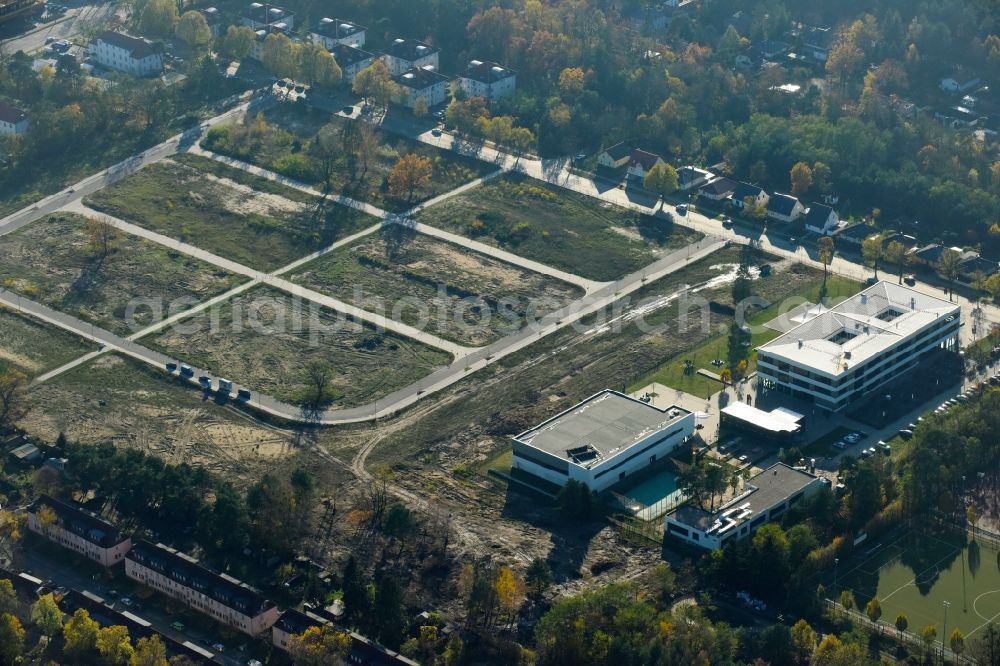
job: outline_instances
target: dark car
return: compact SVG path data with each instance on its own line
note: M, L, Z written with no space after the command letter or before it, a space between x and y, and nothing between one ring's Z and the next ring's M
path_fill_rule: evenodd
M354 111L354 107L352 106L344 106L341 112L347 115L352 115Z

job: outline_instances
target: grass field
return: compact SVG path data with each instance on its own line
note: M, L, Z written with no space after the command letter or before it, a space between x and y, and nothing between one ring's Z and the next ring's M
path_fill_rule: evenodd
M243 182L227 179L233 174L213 164L210 169L186 156L184 163L165 161L153 164L87 198L86 203L93 208L183 241L218 255L259 270L273 270L376 222L375 218L359 211L310 197L297 190L267 181L266 189L257 190L258 182L239 176Z
M722 389L722 385L718 382L697 374L685 374L684 360L693 360L695 369L704 368L716 372L721 369L713 366L712 361L716 359L726 360L728 356L729 336L726 331L711 338L692 350L668 360L654 371L631 384L628 390L633 391L655 382L701 397L706 398ZM754 281L754 293L764 296L772 305L749 316L747 321L754 329L751 338L751 351L781 334L762 325L777 316L782 306L781 299L793 296L800 296L812 302L818 301L823 279L813 270L801 266L799 272L787 271ZM838 300L857 293L862 286L855 281L837 276L829 276L827 282L828 299ZM748 364L747 374L756 370L756 354L751 352Z
M5 287L59 310L121 334L144 328L169 314L169 304L179 298L190 299L184 309L193 303L225 291L245 279L195 259L178 254L150 241L119 233L106 257L87 232L85 218L72 214L55 214L39 220L13 233L0 237L0 281ZM147 299L161 306L163 316L156 316L151 306L136 307L129 317L129 303L134 299Z
M590 279L608 281L637 270L650 263L662 252L679 248L699 239L702 235L658 218L643 216L619 207L518 175L509 175L483 184L425 210L418 217L419 221L502 247L511 252Z
M956 530L941 530L928 527L907 532L866 552L863 556L846 567L842 564L836 584L831 579L826 589L834 599L847 589L853 594L856 609L863 609L870 599L878 595L882 609L882 620L890 625L901 611L907 616L910 632L919 633L925 626L936 626L939 641L942 635L944 601L950 602L947 630L949 634L957 627L964 633L967 644L988 623L1000 617L1000 562L996 546L983 541L973 540Z
M17 369L31 378L63 365L95 349L96 347L73 335L12 311L0 307L0 374L8 368Z
M300 404L307 401L309 395L307 369L316 361L327 362L334 373L330 383L335 395L332 406L347 407L372 402L423 377L433 369L451 362L450 354L387 332L380 333L369 327L346 321L336 312L316 307L313 322L310 303L297 302L287 295L267 288L259 288L240 295L220 306L217 311L203 312L175 327L143 340L144 345L289 403Z
M107 354L31 389L27 394L28 412L18 424L34 435L53 442L60 431L70 439L88 443L109 442L157 454L171 462L201 464L215 470L243 474L253 470L255 462L262 465L291 453L291 434L267 426L232 408L221 406L177 380L136 361L114 354Z
M427 236L405 232L397 226L390 229L392 235L374 234L329 254L307 265L289 278L295 282L370 310L380 311L393 318L430 331L441 337L471 346L483 345L521 329L528 317L536 319L571 302L584 294L581 288L526 270Z
M335 153L330 176L329 191L346 195L395 212L407 210L416 203L451 190L456 187L495 170L495 166L386 132L375 128L372 136L375 147L365 165L364 160L352 155L338 143L340 149ZM314 186L321 191L325 189L323 164L309 149L319 130L325 126L330 126L340 141L345 131L359 130L361 121L346 119L308 107L284 104L262 112L268 127L262 132L250 131L244 126L230 125L212 129L202 142L204 148L252 162L262 167ZM429 185L417 189L412 201L393 197L385 186L385 180L392 168L402 156L411 153L428 158L433 163L433 176Z

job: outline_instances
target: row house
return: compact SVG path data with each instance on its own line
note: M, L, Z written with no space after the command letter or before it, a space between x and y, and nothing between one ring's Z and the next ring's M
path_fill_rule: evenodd
M76 552L106 567L110 567L122 561L132 546L131 538L123 534L117 527L78 507L45 495L43 495L27 508L27 525L30 530L52 542Z

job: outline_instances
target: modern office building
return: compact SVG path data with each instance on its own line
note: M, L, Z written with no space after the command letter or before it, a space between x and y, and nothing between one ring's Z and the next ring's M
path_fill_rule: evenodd
M513 468L525 471L561 486L571 479L585 483L592 491L602 491L674 452L690 438L696 427L693 413L675 406L662 410L647 403L610 390L605 390L513 438Z
M154 545L146 542L138 542L125 558L125 572L128 577L182 602L190 608L251 636L257 636L270 629L278 619L279 613L277 606L254 590L237 580L224 574L217 574L205 568L192 558L161 544Z
M43 495L27 508L27 524L30 530L61 546L75 551L105 567L109 567L122 561L132 546L131 538L125 535L115 526L80 508L48 496Z
M822 479L805 471L797 470L780 462L745 481L742 494L711 512L687 503L665 517L666 532L669 536L710 550L719 548L731 540L744 538L753 534L761 525L778 519L789 508L822 488L826 484Z
M904 286L882 281L829 309L811 309L812 316L779 337L758 348L758 392L779 391L813 403L828 411L838 411L914 367L929 354L939 349L957 350L960 324L960 307L956 304L930 296Z

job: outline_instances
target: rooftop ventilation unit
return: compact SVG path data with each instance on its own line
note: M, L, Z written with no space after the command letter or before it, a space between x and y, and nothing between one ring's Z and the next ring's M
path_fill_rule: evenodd
M334 19L325 17L321 19L320 24L323 25L328 25L333 23Z

